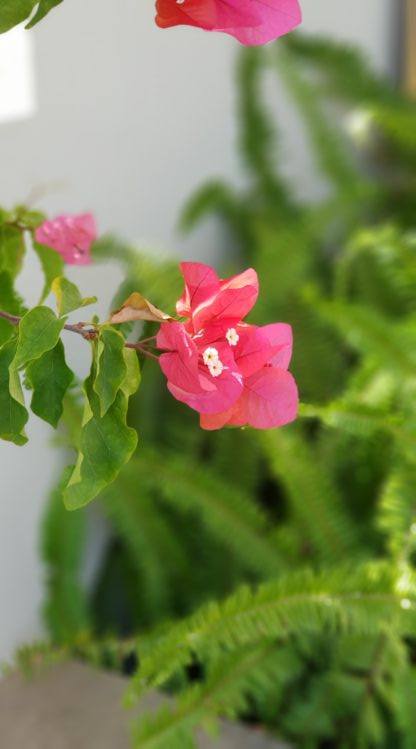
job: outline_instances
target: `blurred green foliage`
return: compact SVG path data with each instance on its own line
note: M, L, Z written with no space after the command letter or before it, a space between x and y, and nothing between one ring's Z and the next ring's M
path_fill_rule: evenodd
M142 387L133 401L130 417L141 435L137 455L100 500L109 523L110 538L92 594L82 587L80 557L85 538L85 514L62 515L53 492L43 531L44 556L49 570L47 616L53 641L89 655L82 643L90 638L100 653L100 637L104 638L102 663L109 663L107 636L130 638L131 702L146 688L164 685L181 693L176 704L145 720L135 731L135 746L168 749L194 747L194 726L210 727L218 714L258 723L302 749L413 749L416 745L416 587L416 231L416 107L389 83L378 78L354 50L292 34L284 43L241 52L238 65L240 151L246 177L242 190L217 179L202 187L186 206L181 225L189 231L206 216L219 216L231 238L232 253L224 258L224 272L253 265L260 275L261 293L253 322L287 321L293 325L295 345L293 368L302 397L301 418L292 426L263 434L248 430L199 431L197 415L171 399L157 365L146 360ZM309 138L317 173L327 183L324 199L301 200L282 168L285 155L275 116L269 109L275 74L284 81ZM126 279L115 303L137 288L161 308L180 294L180 278L174 262L156 262L113 239L96 245L96 259L116 258L125 268ZM66 415L71 441L76 439L76 403L67 399Z

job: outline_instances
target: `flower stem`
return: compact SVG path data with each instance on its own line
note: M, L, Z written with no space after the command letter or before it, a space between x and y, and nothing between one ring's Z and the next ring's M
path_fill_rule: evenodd
M86 340L95 340L99 334L98 330L89 328L85 330L85 326L89 326L89 323L84 323L81 322L73 324L64 324L64 330L81 335ZM152 359L158 359L158 356L150 351L146 347L146 343L154 339L155 336L132 343L125 342L126 349L127 348L133 349ZM4 311L0 310L0 318L4 319L14 326L18 326L22 318Z

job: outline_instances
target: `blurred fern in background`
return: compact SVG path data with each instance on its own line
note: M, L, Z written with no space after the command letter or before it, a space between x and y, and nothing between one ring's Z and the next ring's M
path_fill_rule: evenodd
M43 552L48 571L46 615L53 641L81 653L107 636L134 638L122 651L132 678L128 694L132 702L148 687L164 685L181 693L176 703L142 722L135 733L135 746L168 749L194 747L193 730L199 723L209 727L219 714L260 724L297 747L351 749L370 747L413 749L416 745L416 587L416 107L387 82L376 77L356 52L328 42L294 35L268 48L243 50L238 65L240 148L247 184L241 191L217 178L201 188L185 207L181 227L189 231L205 217L214 215L224 222L234 251L223 259L225 272L253 265L260 275L261 295L252 320L258 324L279 320L293 324L295 345L293 368L303 403L297 424L264 434L245 429L202 433L196 415L170 398L158 366L146 360L149 370L131 410L141 438L137 456L100 500L110 528L110 538L93 592L81 585L86 513L68 514L61 508L58 490L52 493L43 529ZM264 79L277 74L284 82L306 128L318 173L326 180L326 197L318 201L302 201L281 168L284 157L276 121L265 103ZM180 281L175 262L157 262L112 239L97 244L96 260L116 259L124 265L126 278L118 297L137 289L162 308L180 295ZM72 395L66 406L69 441L76 441L76 397ZM110 663L104 645L101 662Z

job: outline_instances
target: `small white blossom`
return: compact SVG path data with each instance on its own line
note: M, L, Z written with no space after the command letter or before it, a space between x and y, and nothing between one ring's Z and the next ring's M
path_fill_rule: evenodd
M209 366L212 364L216 364L219 360L219 355L217 349L213 347L208 347L203 353L203 360L205 365Z
M229 328L226 334L226 338L230 346L236 346L239 340L239 336L235 328Z
M210 373L213 377L217 377L221 375L223 371L224 367L224 366L220 360L218 358L217 362L208 365Z

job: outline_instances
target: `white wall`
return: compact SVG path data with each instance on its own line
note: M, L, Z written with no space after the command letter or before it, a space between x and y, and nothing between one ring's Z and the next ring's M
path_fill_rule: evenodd
M185 29L162 31L154 27L152 0L67 0L34 31L38 113L30 120L0 125L0 204L23 200L32 189L49 183L55 186L41 204L50 211L93 209L103 230L112 229L147 246L176 251L180 256L213 257L220 244L219 228L210 223L186 241L175 235L175 222L184 199L206 176L217 175L239 178L233 145L235 131L233 115L234 94L232 64L237 46L231 38ZM0 506L0 660L8 658L19 643L31 640L41 633L39 607L42 595L42 578L37 549L38 522L50 480L60 460L59 453L47 447L51 432L37 420L29 429L31 440L23 449L4 444L0 446L1 501ZM303 0L305 30L324 32L361 43L379 68L388 70L391 64L391 10L395 0ZM114 283L114 273L90 268L74 274L86 292L98 292L104 304L110 299ZM33 295L35 270L30 269L23 278L22 286Z

